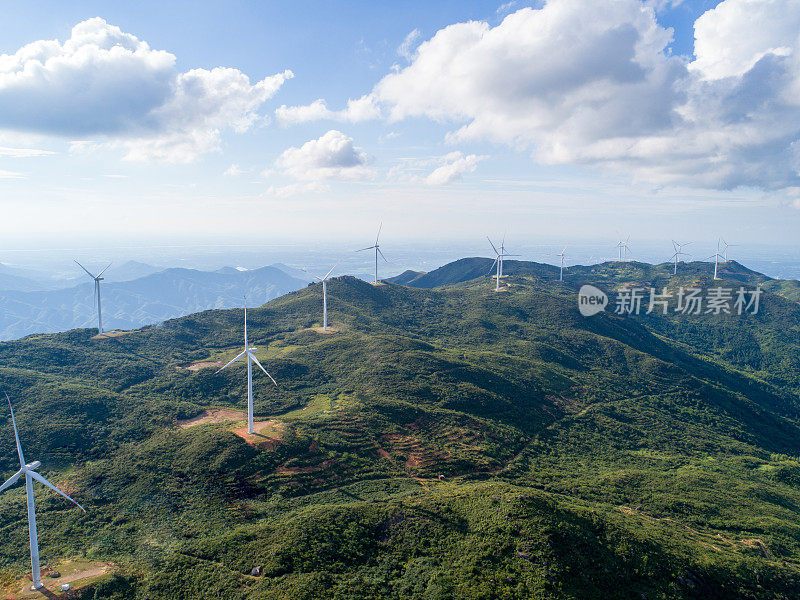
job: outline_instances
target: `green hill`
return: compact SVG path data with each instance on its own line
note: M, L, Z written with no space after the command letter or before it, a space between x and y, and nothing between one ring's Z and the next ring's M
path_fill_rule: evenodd
M0 378L14 399L26 452L88 509L81 515L47 492L37 491L43 557L82 556L119 563L121 574L84 592L86 598L498 599L553 598L792 598L800 595L800 305L791 299L792 282L777 282L734 263L725 265L716 284L707 263L682 264L675 278L670 264L616 263L570 268L562 283L554 266L506 260L503 292L494 292L489 259L465 259L406 280L412 287L390 284L375 286L347 276L328 283L330 319L337 333L320 334L321 288L315 284L247 312L249 330L263 364L280 383L277 389L255 374L256 414L264 429L254 437L239 432L230 411L244 409L246 393L242 366L214 376L215 366L240 351L242 310L207 311L113 338L95 339L90 329L0 343ZM764 284L758 315L617 315L611 310L587 319L577 313L577 288L589 282L613 293L625 285L663 287ZM0 569L19 577L27 565L23 491L15 489L0 495ZM15 458L9 418L0 411L0 466L11 475Z

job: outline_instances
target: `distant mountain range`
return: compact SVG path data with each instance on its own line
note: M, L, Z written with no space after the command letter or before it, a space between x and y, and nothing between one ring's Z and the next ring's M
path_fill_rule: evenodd
M53 273L29 269L18 268L0 263L0 290L7 291L38 291L59 290L75 286L87 280L85 275L78 266L74 265L74 272L57 272ZM111 282L129 281L162 271L162 268L136 261L129 261L116 265L104 276L106 281ZM105 265L94 265L86 264L87 268L101 270Z
M115 281L110 277L102 286L103 321L105 329L130 329L209 309L241 307L245 294L254 306L305 286L307 281L291 276L276 265L253 270L240 270L229 267L212 272L180 268L168 269L126 281ZM25 278L7 273L4 279L23 287L13 290L0 291L0 340L10 340L36 333L51 333L79 327L96 327L96 315L91 281L64 289L37 291L24 287ZM115 271L115 278L156 269L146 264L130 262Z

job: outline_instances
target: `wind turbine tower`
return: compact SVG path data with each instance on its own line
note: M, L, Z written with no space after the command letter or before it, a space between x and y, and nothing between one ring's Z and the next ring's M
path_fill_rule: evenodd
M500 280L503 276L503 262L505 257L512 256L520 256L515 254L510 254L505 251L504 242L504 238L502 239L499 251L487 235L487 239L496 255L496 258L489 270L489 272L496 267L496 286L495 291L500 291Z
M560 256L560 274L559 281L563 281L564 263L565 258L565 254L567 247L564 247L564 248L561 253L557 255Z
M359 252L362 251L374 249L375 251L375 270L374 283L376 286L379 282L378 275L378 254L384 259L384 261L388 262L380 249L379 242L379 236L382 228L382 224L381 222L378 232L376 236L376 240L373 246L368 247L358 250Z
M249 345L247 330L247 308L245 299L244 318L244 337L245 347L243 351L228 363L215 372L215 375L242 358L246 356L247 364L247 381L248 403L248 433L252 434L255 433L254 428L253 405L252 372L252 363L254 362L270 379L277 388L277 383L261 364L255 356L256 348Z
M715 254L708 258L714 258L715 261L714 266L714 280L719 280L718 273L718 266L720 258L724 258L720 253L720 240L718 239L717 249Z
M677 266L681 255L682 256L692 256L682 251L682 248L687 245L691 244L691 242L684 243L682 244L672 240L673 245L674 249L674 253L670 260L674 260L674 276L677 272Z
M327 331L327 287L326 289L327 281L331 274L336 267L342 261L339 261L322 277L309 273L311 275L322 282L323 298L323 331Z
M736 246L736 244L729 244L723 239L721 239L722 244L724 244L723 257L724 255L724 262L727 263L729 262L728 255L728 248L731 247Z
M111 266L111 262L96 276L90 272L76 260L74 261L79 265L94 282L94 297L97 309L98 325L98 335L104 334L103 333L101 303L100 288L100 282L104 279L101 275Z
M36 590L42 587L38 541L33 486L33 481L35 480L56 492L77 506L85 513L85 509L79 504L62 491L57 488L35 470L41 466L41 461L25 462L24 456L19 437L12 406L7 393L5 393L10 408L17 450L21 468L0 487L0 493L10 487L24 475L26 487L28 520L32 569L32 589Z
M628 243L631 236L628 236L626 240L620 240L617 245L618 249L618 262L627 262L627 253L629 249Z

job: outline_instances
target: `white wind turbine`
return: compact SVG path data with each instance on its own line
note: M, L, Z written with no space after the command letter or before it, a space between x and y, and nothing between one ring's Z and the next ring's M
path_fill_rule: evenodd
M563 281L563 273L565 268L564 263L565 258L565 254L567 247L565 246L561 253L557 254L560 258L560 274L559 281Z
M487 239L496 255L496 258L489 270L489 273L496 265L496 286L495 291L499 291L500 287L500 280L503 276L503 262L505 257L512 256L520 256L515 254L510 254L505 251L504 242L504 238L502 239L499 252L489 237L487 235Z
M35 470L42 466L39 460L29 463L25 462L24 456L19 437L12 406L7 393L5 393L10 408L17 450L20 462L20 470L9 478L0 488L0 493L11 486L24 475L26 485L28 520L32 569L32 589L38 589L42 587L35 508L34 501L33 480L40 482L76 505L85 513L85 509L74 500L53 485Z
M721 241L724 245L723 255L724 257L724 262L727 263L729 262L728 255L728 248L736 246L736 244L729 244L723 239L721 239Z
M618 253L618 262L627 262L627 253L629 249L628 243L630 238L630 234L625 241L621 240L617 243Z
M717 248L716 253L708 258L714 258L715 262L714 267L714 280L719 280L718 273L718 269L719 259L724 257L720 253L720 241L718 238Z
M248 433L252 434L255 433L254 428L253 405L252 374L252 362L255 362L258 366L270 379L277 388L277 383L261 364L255 356L256 348L249 345L247 330L247 308L245 299L244 316L244 337L245 347L243 351L228 363L215 372L215 375L242 358L246 356L247 362L247 381L248 403Z
M322 278L309 272L304 270L307 273L311 275L322 282L323 298L323 331L327 331L327 281L333 271L338 265L341 261L340 259Z
M375 244L372 246L360 249L358 252L368 250L375 249L375 277L374 282L376 285L379 283L378 276L378 254L384 259L384 261L388 262L380 249L379 242L379 237L382 227L382 223L381 223L377 234Z
M682 248L687 245L691 244L691 242L687 242L682 244L672 240L673 245L674 249L674 254L670 258L670 260L674 260L674 274L678 273L677 272L677 266L681 255L682 256L691 256L691 255L682 251Z
M74 261L81 267L94 282L94 297L96 302L98 322L98 335L103 334L101 305L100 288L100 283L103 279L102 274L111 266L111 262L99 273L95 276L76 260Z

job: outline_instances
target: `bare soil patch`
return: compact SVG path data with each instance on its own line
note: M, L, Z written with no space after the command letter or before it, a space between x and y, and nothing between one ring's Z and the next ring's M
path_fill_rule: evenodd
M224 363L221 361L202 361L200 362L196 362L184 367L182 366L177 366L176 369L181 370L198 371L205 368L216 367L222 367Z
M180 428L186 428L198 425L202 425L212 423L219 423L235 421L239 421L247 419L247 412L231 409L208 409L197 416L186 420L179 420L177 423Z
M246 425L231 431L252 446L262 447L270 449L280 444L283 437L283 433L285 429L285 422L274 419L263 421L258 421L254 422L254 433L250 434Z
M32 579L30 574L18 581L12 586L6 589L3 597L7 600L22 600L47 598L54 599L73 597L75 591L104 577L114 570L115 564L108 562L90 562L83 560L74 560L55 565L55 569L61 573L61 577L55 578L49 577L50 569L42 568L42 579L43 587L37 590L31 590ZM71 590L63 592L60 589L63 584L70 584Z
M105 332L101 334L96 335L89 339L97 340L96 339L114 338L123 336L134 332L131 331L121 330L112 330L114 331Z
M327 330L326 330L321 327L313 327L308 330L312 330L318 333L326 335L331 334L339 333L340 329L335 327L329 326Z

